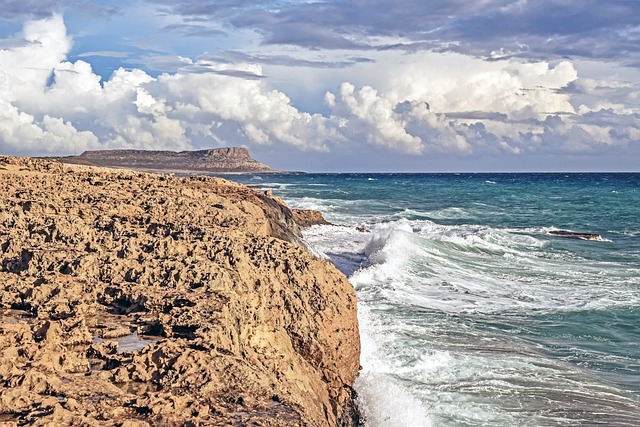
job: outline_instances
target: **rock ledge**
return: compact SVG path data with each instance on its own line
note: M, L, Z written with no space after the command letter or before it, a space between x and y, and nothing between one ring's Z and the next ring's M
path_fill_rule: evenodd
M144 171L167 172L198 173L271 173L278 172L271 169L266 165L253 159L246 148L234 147L224 148L177 152L169 151L138 150L103 150L87 151L78 156L61 157L56 159L64 163L108 167L113 167Z
M344 276L328 262L314 257L299 242L299 232L291 211L278 199L221 179L199 177L181 178L135 172L65 165L57 162L0 156L0 353L0 425L167 426L201 425L306 426L354 426L358 421L351 388L360 364L355 292Z

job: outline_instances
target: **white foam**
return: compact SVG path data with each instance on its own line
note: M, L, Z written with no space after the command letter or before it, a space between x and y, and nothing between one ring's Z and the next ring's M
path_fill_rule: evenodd
M603 411L615 411L608 416L611 420L617 410L628 416L639 416L638 409L634 401L612 387L585 376L585 372L563 361L546 358L515 337L504 336L466 327L457 320L442 316L436 316L384 304L364 301L359 304L363 368L356 384L360 406L366 418L366 426L490 425L495 426L530 425L548 425L557 420L552 413L570 408L587 419L575 419L580 425L589 424L590 411L594 411L593 405L600 405Z
M355 385L368 427L388 426L475 425L507 426L518 425L546 425L568 421L548 415L546 408L557 410L569 407L569 398L578 409L575 413L589 414L591 400L603 402L603 410L608 410L607 399L621 399L614 390L584 376L584 372L563 361L546 358L508 334L477 329L463 319L505 318L549 313L639 306L640 296L637 291L640 268L623 263L594 261L573 252L554 249L546 233L548 229L501 229L470 224L453 226L437 224L424 217L405 212L385 217L391 222L379 223L380 217L350 216L346 221L336 213L337 222L361 225L372 231L361 232L352 227L318 226L305 230L305 239L348 274L358 293L363 369ZM576 420L577 424L588 424L590 420Z
M420 400L411 395L407 389L394 382L387 376L370 372L361 374L358 378L355 386L358 391L358 403L367 427L431 427L432 423L429 417L429 413Z
M461 219L470 218L471 214L465 210L461 208L455 207L450 207L442 209L436 210L434 211L424 212L425 216L435 219ZM421 214L421 212L416 212L417 214Z
M394 222L374 225L368 244L354 248L367 256L367 262L350 278L358 290L374 297L383 297L420 307L454 313L528 313L532 311L545 312L582 310L588 302L591 308L629 307L640 304L640 299L627 265L586 260L568 252L547 252L548 241L525 234L476 226L443 226L427 221L409 221L404 219ZM607 272L608 284L602 283L603 270Z
M432 423L425 403L412 394L409 388L394 377L395 367L388 364L391 360L384 355L384 344L379 341L379 328L370 323L375 322L371 317L367 308L359 305L359 319L362 345L361 362L363 368L358 377L355 386L358 396L358 403L366 422L366 427L431 427Z
M309 197L305 197L289 203L289 206L293 208L301 209L318 210L324 213L329 213L337 208L337 202L330 199L324 199Z
M381 263L387 261L392 262L402 257L402 254L411 249L410 235L413 234L413 229L407 220L402 220L397 222L385 224L378 226L364 249L365 254L369 256L371 263Z

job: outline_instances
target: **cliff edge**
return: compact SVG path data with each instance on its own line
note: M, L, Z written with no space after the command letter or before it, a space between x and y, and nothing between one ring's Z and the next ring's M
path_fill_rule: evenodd
M271 173L276 172L266 165L253 159L246 148L231 147L204 150L175 152L171 151L136 150L103 150L87 151L78 156L59 157L55 159L64 163L94 166L113 167L144 171L195 173Z
M167 426L203 425L306 426L354 426L358 419L351 388L359 367L359 343L355 292L342 273L327 262L312 256L300 242L292 212L278 199L221 179L201 177L181 178L126 171L64 165L57 162L0 156L0 365L0 425Z

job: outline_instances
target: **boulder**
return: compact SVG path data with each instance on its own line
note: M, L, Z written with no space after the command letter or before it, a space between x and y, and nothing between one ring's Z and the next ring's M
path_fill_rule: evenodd
M576 232L564 230L550 230L549 234L560 237L575 239L584 240L603 240L601 236L596 233L580 232Z
M295 209L291 209L293 216L294 221L301 227L309 227L313 225L330 225L330 223L326 221L321 212L316 210Z

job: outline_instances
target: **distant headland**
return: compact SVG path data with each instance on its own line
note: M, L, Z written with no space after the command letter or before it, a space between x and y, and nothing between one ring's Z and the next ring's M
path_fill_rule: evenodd
M78 156L55 157L55 159L68 164L72 164L129 169L150 172L203 173L211 174L220 173L276 173L281 172L272 169L264 163L259 162L252 158L246 148L234 147L179 152L169 151L139 150L128 149L124 150L104 150L86 151Z

